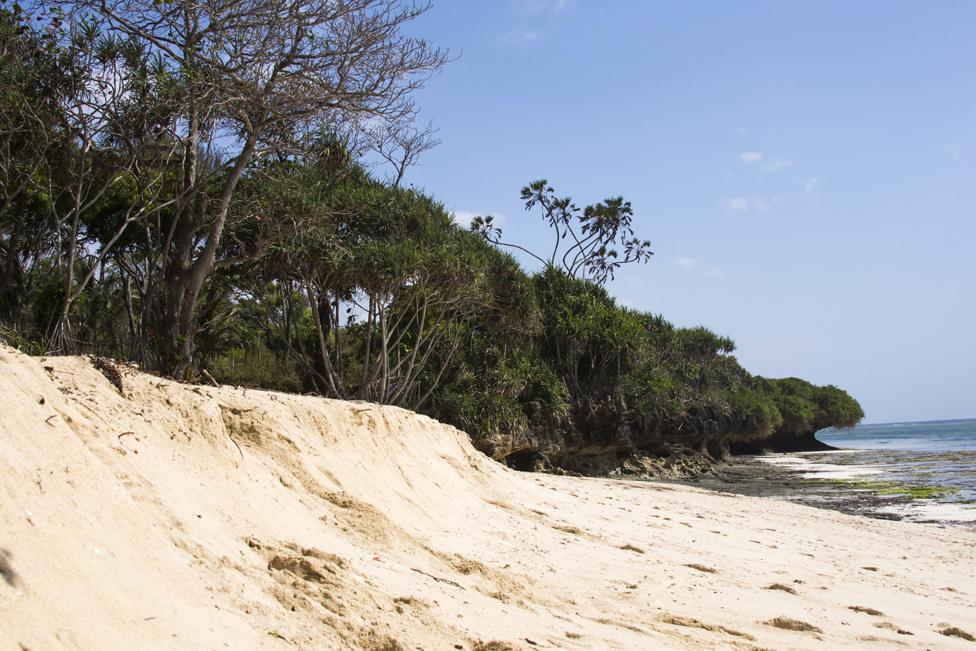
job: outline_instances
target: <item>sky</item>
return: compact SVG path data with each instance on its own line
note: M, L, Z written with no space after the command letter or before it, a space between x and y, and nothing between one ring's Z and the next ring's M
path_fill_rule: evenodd
M542 250L550 239L538 213L526 213L518 195L522 186L541 177L583 206L620 194L633 203L637 235L651 240L655 256L649 264L622 269L608 288L625 305L661 314L678 326L704 325L737 341L737 359L753 373L771 377L796 376L846 389L862 403L868 423L976 417L976 203L976 2L655 2L640 0L435 0L433 8L412 27L412 32L450 50L458 57L417 95L425 120L433 121L441 141L405 179L435 196L463 220L474 214L496 215L508 240Z

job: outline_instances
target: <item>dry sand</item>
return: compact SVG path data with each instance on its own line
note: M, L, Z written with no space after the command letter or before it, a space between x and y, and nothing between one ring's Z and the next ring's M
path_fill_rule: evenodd
M476 452L463 432L400 409L238 389L184 386L123 368L124 396L85 358L32 359L0 346L0 649L493 649L976 649L976 643L957 636L976 631L976 535L923 525L871 520L780 502L656 484L516 473Z

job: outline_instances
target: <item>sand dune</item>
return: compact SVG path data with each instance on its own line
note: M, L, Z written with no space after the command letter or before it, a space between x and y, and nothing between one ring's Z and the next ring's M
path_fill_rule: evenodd
M237 389L185 386L123 368L122 393L85 358L32 359L0 347L0 649L494 649L976 649L964 636L976 631L976 535L920 525L875 521L785 503L655 484L524 474L506 469L474 450L463 432L401 409Z

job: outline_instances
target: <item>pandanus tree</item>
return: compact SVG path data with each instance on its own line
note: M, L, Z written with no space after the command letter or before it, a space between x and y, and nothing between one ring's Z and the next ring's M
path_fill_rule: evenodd
M71 26L66 44L61 49L62 67L68 79L64 93L58 98L62 108L59 127L70 150L58 173L49 177L47 191L51 197L52 220L65 235L62 239L64 287L58 319L50 337L49 349L57 353L74 350L70 310L131 228L148 227L157 214L177 202L175 198L163 194L172 189L168 172L179 150L171 135L177 118L173 80L140 40L105 32L103 24L89 15Z
M538 180L523 188L521 194L526 210L540 208L544 220L553 231L553 245L548 257L543 257L518 244L502 241L502 230L495 224L493 216L475 216L470 228L492 244L521 250L541 263L546 268L562 269L571 277L587 279L601 286L612 279L619 268L628 263L641 263L649 261L653 253L650 249L650 242L636 237L633 227L633 210L630 202L620 197L613 197L581 209L568 197L560 198L546 180Z
M482 250L475 238L449 226L449 217L442 207L414 191L386 187L382 193L388 196L371 218L356 221L357 238L351 243L354 253L354 286L349 298L357 320L347 328L359 343L357 397L418 408L427 400L452 362L460 342L461 325L482 308L485 278Z
M254 162L266 156L295 155L322 126L373 121L396 123L409 122L416 111L410 97L428 75L443 66L448 56L422 40L405 36L403 28L426 11L427 5L394 0L234 0L65 0L62 5L105 21L105 31L139 41L183 85L176 135L180 148L181 171L173 196L177 201L159 243L160 267L152 271L163 280L152 284L160 290L147 299L159 305L161 367L176 377L186 376L192 365L199 299L217 264L227 219L241 178Z
M630 311L620 308L606 289L590 281L571 277L568 273L556 268L549 268L535 277L535 289L543 321L542 336L539 341L541 352L564 381L574 399L584 408L615 393L620 379L633 363L643 336L639 322Z
M37 262L57 248L57 234L47 215L49 201L34 191L40 180L49 175L59 141L55 127L60 110L54 90L63 86L64 76L52 55L57 49L57 42L46 33L33 29L31 16L16 10L10 11L4 6L0 11L0 319L13 326L21 325L22 309L27 301L28 285L37 278L33 271Z
M274 240L263 257L262 266L279 281L300 287L307 301L314 328L315 363L309 369L320 392L333 397L357 398L417 408L426 402L455 358L463 323L484 308L488 275L485 268L485 254L491 252L476 236L453 227L444 208L421 193L377 182L357 167L337 181L324 174L317 180L301 171L288 192L277 195L262 219L277 223ZM320 193L315 189L326 186L328 191Z
M48 324L42 326L50 352L74 352L75 348L71 316L73 306L109 261L115 247L131 228L166 207L164 173L176 149L166 135L175 116L165 73L140 40L106 31L104 18L91 14L67 17L38 3L28 15L15 7L14 14L4 14L0 49L5 52L0 65L6 92L0 106L3 118L0 130L0 185L3 195L0 222L11 227L3 284L7 296L17 276L18 258L25 259L20 244L34 241L35 248L47 239L47 248L34 253L50 253L60 282Z

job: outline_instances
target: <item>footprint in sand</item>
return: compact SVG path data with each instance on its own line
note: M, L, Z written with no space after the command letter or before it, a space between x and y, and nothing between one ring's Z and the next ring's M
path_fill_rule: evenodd
M789 593L796 596L797 592L793 587L779 583L774 583L765 587L764 589L769 590L777 590Z
M822 629L812 624L783 616L780 616L764 622L767 625L786 630L801 632L822 633Z
M907 630L903 629L896 625L890 622L878 622L873 625L876 628L894 631L895 632L900 635L914 635L913 633Z
M694 618L668 614L664 614L661 618L662 622L673 625L678 626L698 628L713 632L721 632L734 637L740 637L747 640L754 641L754 635L721 625L708 624Z
M0 548L0 577L2 577L6 583L12 587L17 587L19 582L18 576L11 566L10 561L11 554L7 550Z
M953 637L957 637L972 642L976 642L976 636L958 627L943 623L942 623L937 631L944 636Z

